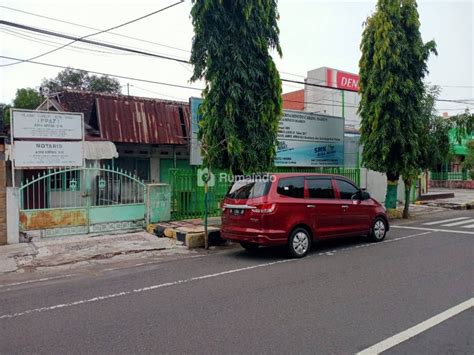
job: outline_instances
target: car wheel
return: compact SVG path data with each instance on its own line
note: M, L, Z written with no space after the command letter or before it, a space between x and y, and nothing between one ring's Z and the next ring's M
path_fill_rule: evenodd
M387 230L387 225L384 219L380 217L377 217L374 222L372 228L370 235L370 237L371 241L378 242L382 241L385 238Z
M306 229L302 228L296 228L291 234L288 241L288 250L291 257L300 258L305 256L309 251L311 247L311 239L310 235Z
M242 242L240 244L245 250L250 251L256 251L259 247L259 245L258 244Z

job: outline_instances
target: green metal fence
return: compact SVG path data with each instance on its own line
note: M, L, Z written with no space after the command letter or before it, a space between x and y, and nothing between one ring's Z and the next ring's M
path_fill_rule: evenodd
M430 179L433 180L470 180L470 175L468 171L463 171L461 172L430 172Z
M171 199L171 219L176 220L196 218L202 218L204 215L204 206L205 200L204 187L198 185L198 175L201 169L195 168L189 169L170 169ZM208 201L209 205L209 216L219 216L221 213L221 202L232 184L232 180L231 176L222 171L212 171L216 178L214 186L209 187ZM360 168L305 168L275 167L272 172L314 173L336 174L344 176L350 179L360 186Z
M360 168L325 167L316 167L312 168L310 167L306 168L294 167L275 167L272 172L281 173L317 173L339 175L344 176L352 180L358 186L360 186Z

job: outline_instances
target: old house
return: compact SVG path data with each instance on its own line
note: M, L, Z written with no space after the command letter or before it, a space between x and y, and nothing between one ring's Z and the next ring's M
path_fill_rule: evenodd
M85 148L86 159L96 158L101 160L101 163L120 168L137 176L147 182L169 182L169 168L189 168L189 141L190 115L188 103L132 96L114 95L70 90L66 90L55 95L44 102L38 109L43 110L53 110L84 113L86 133L86 141L104 143L86 143ZM112 142L119 155L112 159L102 159L104 150L112 149L109 143L103 142Z

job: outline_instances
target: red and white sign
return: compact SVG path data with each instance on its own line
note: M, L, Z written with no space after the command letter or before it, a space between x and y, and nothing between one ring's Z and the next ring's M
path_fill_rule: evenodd
M355 74L340 71L333 69L328 68L326 71L326 84L329 86L334 87L345 90L358 92L359 88L359 76Z
M337 88L354 91L358 91L359 89L359 76L354 74L346 73L337 71L336 80Z

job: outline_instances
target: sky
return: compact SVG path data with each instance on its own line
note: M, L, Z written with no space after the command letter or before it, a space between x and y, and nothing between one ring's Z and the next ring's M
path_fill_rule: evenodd
M360 54L359 47L364 21L375 9L376 1L294 0L279 0L278 5L279 15L280 41L283 52L282 58L272 53L282 78L302 81L309 70L324 66L357 73ZM422 35L424 42L435 39L439 56L432 56L428 62L429 73L425 81L442 86L441 99L454 100L470 100L474 103L474 0L462 1L418 1ZM84 36L128 21L175 3L177 0L61 0L0 0L0 16L2 20L77 36ZM37 59L39 62L143 79L192 87L199 89L205 85L201 82L190 83L192 65L113 50L81 43L75 44ZM190 17L191 1L187 1L155 15L113 31L90 37L91 40L116 44L185 60L189 59L193 33L192 21ZM62 39L0 25L0 55L24 59L30 58L69 42ZM62 69L26 63L0 67L0 103L10 103L18 88L29 87L38 88L43 78L53 78ZM123 94L187 101L192 96L199 96L201 91L124 79L120 79ZM469 106L460 103L438 102L438 110L453 115L469 107L474 111L474 104ZM303 85L283 83L283 91L288 92L301 89ZM0 65L8 64L16 61L0 58ZM23 13L15 10L25 11L33 14ZM76 25L92 27L96 29L81 27ZM78 24L68 24L57 20Z

